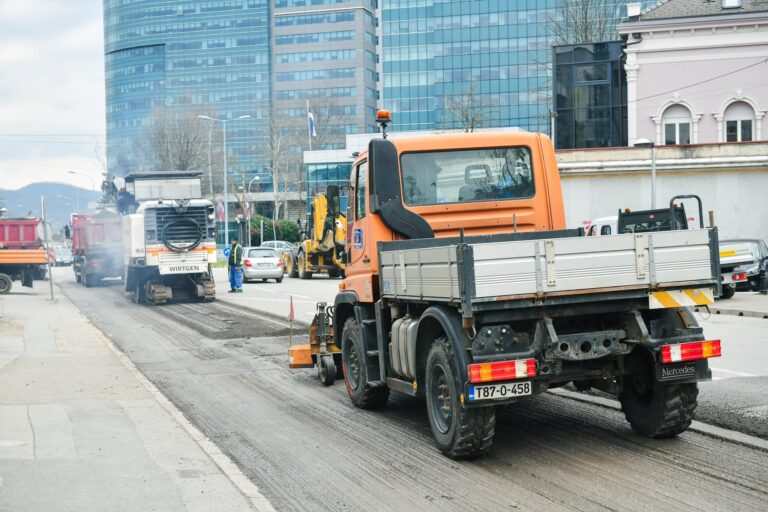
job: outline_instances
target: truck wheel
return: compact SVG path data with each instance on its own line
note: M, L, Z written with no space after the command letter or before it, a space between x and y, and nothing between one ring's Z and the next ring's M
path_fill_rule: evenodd
M306 256L304 252L299 252L297 259L297 267L298 277L301 279L311 279L313 274L307 271L307 261Z
M82 277L82 284L86 287L90 287L94 286L94 280L92 275L90 274L83 274Z
M371 387L368 382L367 371L364 358L365 353L361 331L354 318L350 318L344 323L342 334L342 364L346 387L351 400L356 407L364 409L375 409L384 407L389 397L389 388L385 386Z
M334 384L337 372L333 357L327 355L321 357L318 363L318 375L323 385L330 386Z
M623 389L619 395L619 400L626 418L633 430L642 435L654 438L664 438L673 437L683 432L690 426L697 403L698 388L696 383L668 384L656 382L651 356L641 358L635 358L635 362L630 361L629 368L635 367L639 370L624 378Z
M293 255L289 254L286 259L286 266L285 266L288 277L293 278L298 278L298 268L296 260Z
M722 288L722 294L720 298L723 299L729 299L733 297L735 295L736 289L735 285L724 285Z
M4 273L0 273L0 295L8 294L11 291L13 283L11 277Z
M491 445L495 431L495 410L493 406L474 408L463 408L458 401L461 389L452 348L447 338L442 337L435 340L428 354L426 365L426 398L428 417L433 436L440 450L447 456L453 459L468 459L478 457L488 451Z

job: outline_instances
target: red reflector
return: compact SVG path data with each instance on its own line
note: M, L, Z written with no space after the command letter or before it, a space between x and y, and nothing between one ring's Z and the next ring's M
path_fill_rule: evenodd
M688 343L661 346L662 363L670 363L704 359L721 356L721 344L720 340L714 340L710 341L696 342Z
M737 281L742 281L747 279L747 277L746 273L736 273L732 275L732 280Z
M470 378L470 382L475 383L518 379L536 376L536 359L521 359L496 362L472 364L468 366Z

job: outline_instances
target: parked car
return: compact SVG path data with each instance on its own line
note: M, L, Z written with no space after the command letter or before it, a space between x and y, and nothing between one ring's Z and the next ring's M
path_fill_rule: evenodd
M245 282L257 279L264 281L274 278L277 283L283 282L283 263L279 254L273 248L255 247L250 247L245 249L245 256L243 260L243 278Z
M267 248L271 248L277 250L278 252L289 251L296 245L286 241L277 240L275 241L266 241L261 244L260 247Z
M735 239L723 241L724 244L742 243L750 245L754 258L754 262L736 267L733 272L740 273L745 273L747 277L747 281L737 283L736 290L739 291L759 290L759 275L761 267L768 270L768 247L764 241L760 239Z

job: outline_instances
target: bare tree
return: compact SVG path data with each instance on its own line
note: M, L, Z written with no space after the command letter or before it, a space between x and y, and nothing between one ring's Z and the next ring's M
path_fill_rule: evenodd
M301 161L302 155L302 143L296 127L296 118L280 115L274 109L270 116L267 133L259 152L264 156L266 163L265 167L271 174L274 193L274 220L279 219L281 214L285 216L284 207L287 201L288 184L295 180L300 181L299 176L293 176L291 171L295 169L295 163Z
M452 96L447 96L443 98L444 104L444 110L448 117L448 124L452 127L457 125L465 132L472 132L476 129L487 123L490 112L490 108L482 103L480 96L477 92L477 88L476 83L472 82L465 86L460 94Z
M577 44L585 44L617 39L616 27L618 18L615 14L616 4L615 0L562 0L561 8L556 13L548 18L554 45Z
M157 170L199 170L208 168L209 126L197 118L204 113L200 110L172 110L165 108L161 108L154 111L151 117L148 138L148 146Z

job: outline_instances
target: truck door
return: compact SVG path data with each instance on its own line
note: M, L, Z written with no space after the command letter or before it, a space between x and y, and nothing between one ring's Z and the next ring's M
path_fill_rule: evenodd
M370 260L370 256L367 252L367 233L369 225L369 220L367 215L368 177L368 161L363 161L354 167L353 171L354 203L352 207L353 219L349 219L351 226L351 231L350 268L346 271L347 275L353 275L367 270L367 264Z

